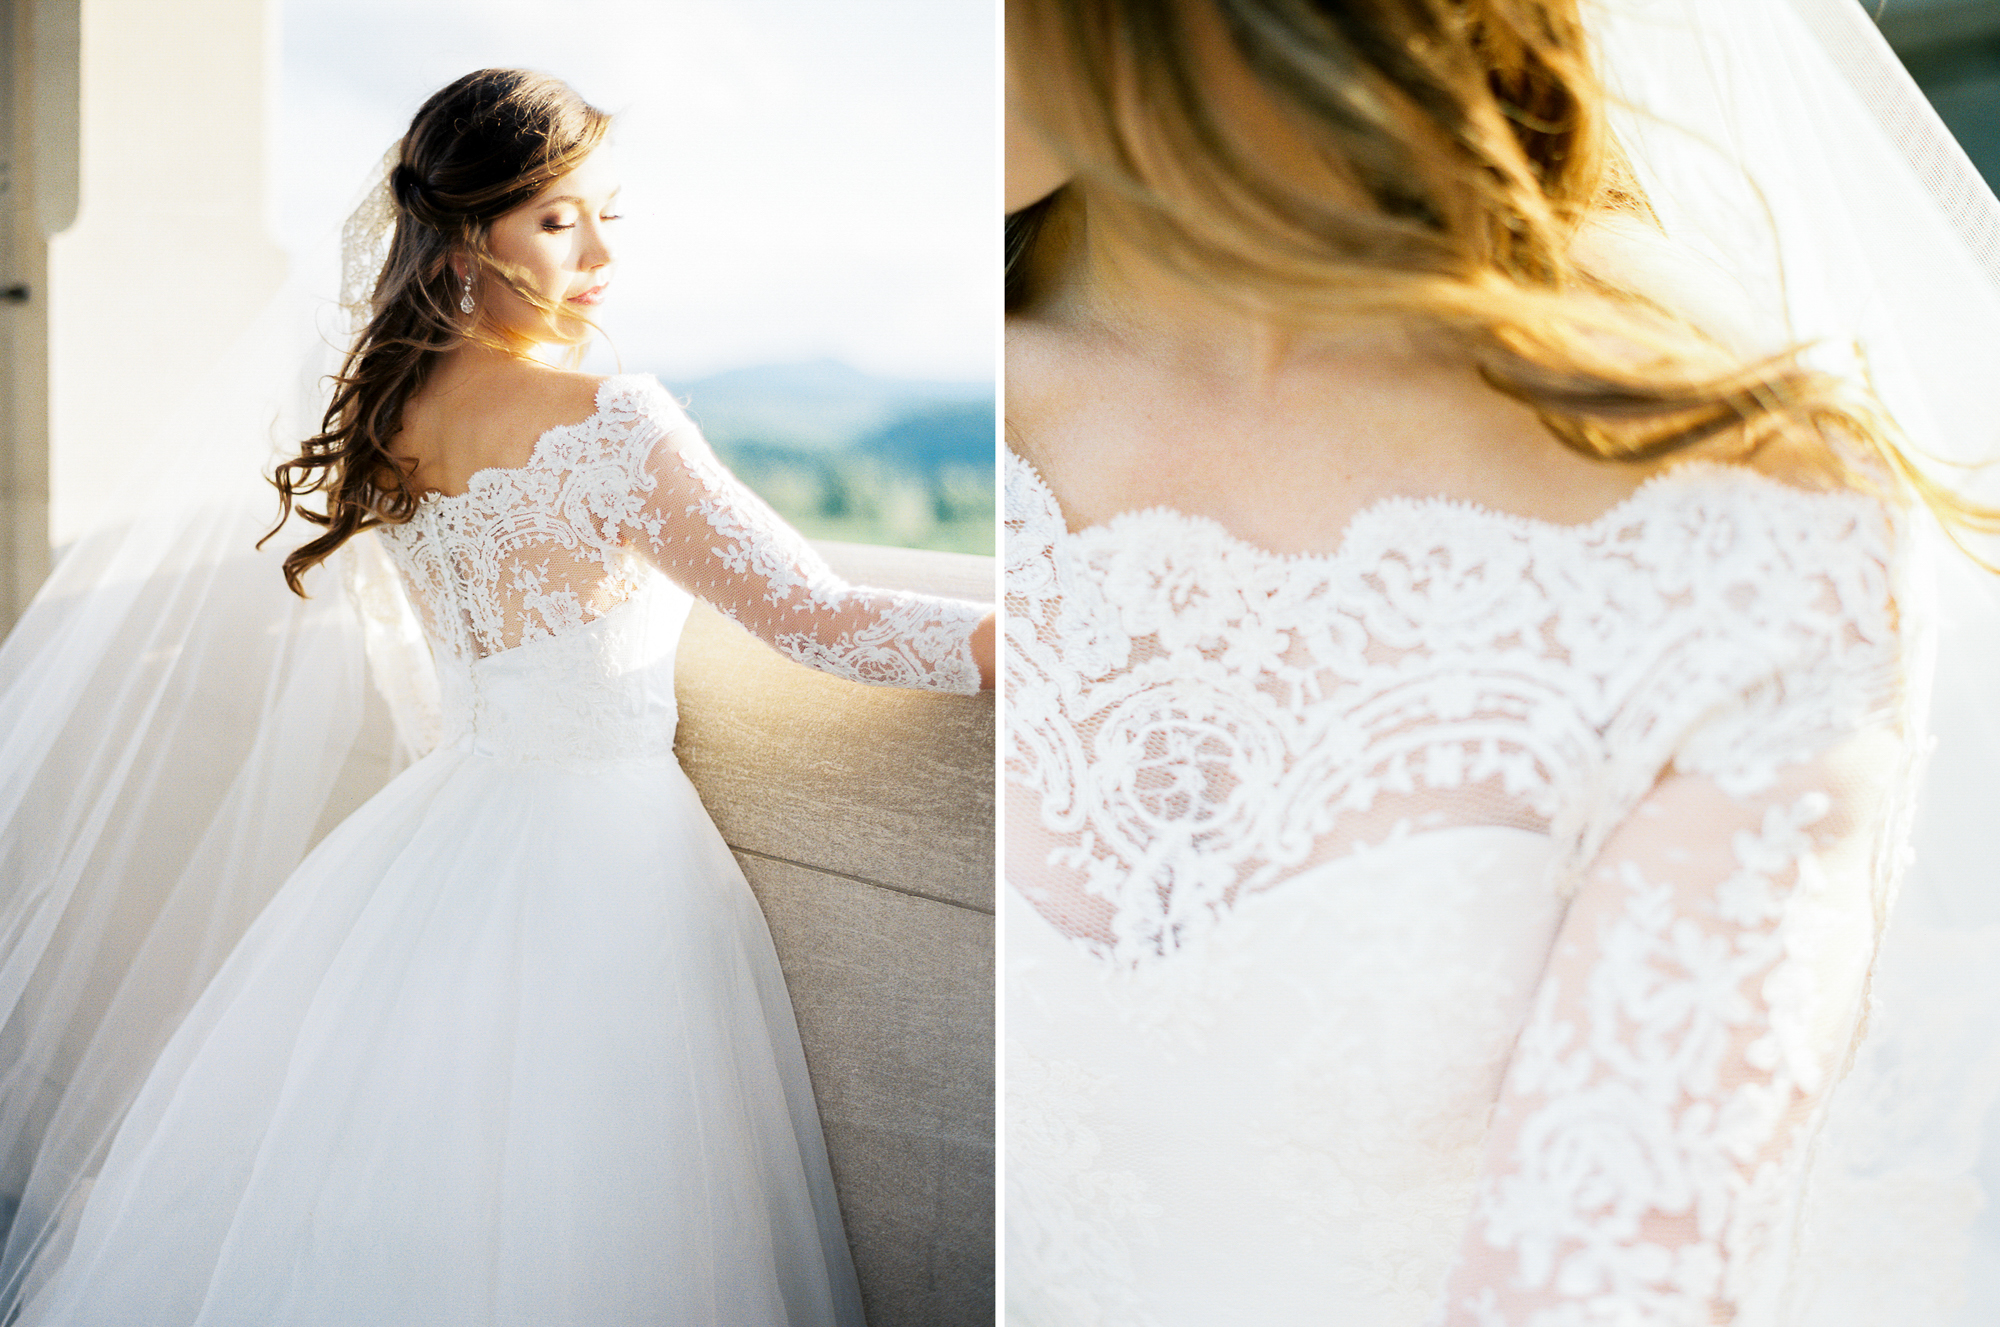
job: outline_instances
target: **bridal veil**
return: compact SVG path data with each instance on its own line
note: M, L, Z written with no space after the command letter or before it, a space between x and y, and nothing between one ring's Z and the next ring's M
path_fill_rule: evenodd
M265 475L280 454L317 429L329 374L351 332L331 262L301 269L162 421L132 473L103 477L96 526L74 541L0 650L0 1192L8 1227L0 1264L0 1317L29 1290L22 1273L63 1229L148 1067L238 938L320 835L424 746L434 684L419 635L381 551L365 537L308 577L309 600L285 589L279 563L305 537L296 521L258 550L277 508ZM368 218L384 192L374 187L355 220Z

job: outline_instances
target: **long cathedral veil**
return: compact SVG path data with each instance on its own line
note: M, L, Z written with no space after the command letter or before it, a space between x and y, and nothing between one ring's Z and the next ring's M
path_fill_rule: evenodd
M329 245L321 263L302 266L151 437L131 472L106 485L96 526L74 541L0 650L0 1214L8 1223L0 1264L0 1320L32 1289L38 1257L59 1247L117 1124L160 1048L231 948L319 834L420 747L429 676L416 629L380 550L366 537L309 575L304 601L284 588L279 562L306 535L297 521L258 551L277 508L265 476L276 457L316 430L330 373L352 330ZM379 229L369 229L386 192L373 183L350 225L350 253L379 266ZM383 690L368 686L371 656Z

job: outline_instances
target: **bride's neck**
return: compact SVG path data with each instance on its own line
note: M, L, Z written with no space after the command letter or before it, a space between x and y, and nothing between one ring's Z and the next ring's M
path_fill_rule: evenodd
M1139 360L1213 382L1231 395L1268 393L1291 369L1327 350L1386 350L1405 355L1412 346L1412 330L1400 319L1358 319L1346 328L1304 330L1251 298L1234 296L1184 275L1108 227L1091 225L1084 208L1075 199L1062 199L1038 240L1031 319L1110 339Z

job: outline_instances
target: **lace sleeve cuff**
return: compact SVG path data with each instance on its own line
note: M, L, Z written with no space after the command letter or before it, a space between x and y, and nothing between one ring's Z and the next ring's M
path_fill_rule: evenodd
M808 633L782 635L772 642L790 657L819 670L866 684L924 689L957 694L975 694L982 689L980 670L972 646L972 633L991 609L973 602L914 595L871 592L888 603L876 619L877 625L827 641Z

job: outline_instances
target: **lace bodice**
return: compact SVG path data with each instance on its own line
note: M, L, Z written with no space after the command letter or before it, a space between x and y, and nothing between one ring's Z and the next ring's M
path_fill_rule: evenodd
M1384 502L1357 515L1332 556L1279 557L1243 544L1210 522L1156 509L1070 533L1052 494L1024 461L1008 460L1008 882L1034 919L1010 949L1010 1171L1019 1304L1092 1304L1078 1320L1173 1321L1145 1288L1146 1268L1205 1264L1206 1247L1171 1247L1181 1177L1195 1151L1236 1155L1279 1244L1316 1228L1313 1276L1357 1294L1342 1321L1511 1325L1749 1321L1784 1297L1784 1256L1814 1122L1850 1051L1899 843L1911 770L1897 524L1865 496L1800 491L1740 469L1693 463L1663 474L1591 525L1560 527L1442 500ZM1204 1119L1152 1119L1234 1043L1271 1035L1272 1054L1218 1071L1231 1087L1202 1086ZM1092 1224L1090 1191L1154 1217ZM1219 1211L1214 1184L1193 1205Z
M838 579L806 542L718 463L684 412L653 378L626 374L602 381L590 417L543 433L524 466L475 472L461 495L427 494L411 521L382 531L438 666L445 740L471 733L516 754L603 757L666 753L672 742L670 654L690 596L702 598L792 658L854 681L970 693L981 684L969 639L987 609L967 602L855 588Z

